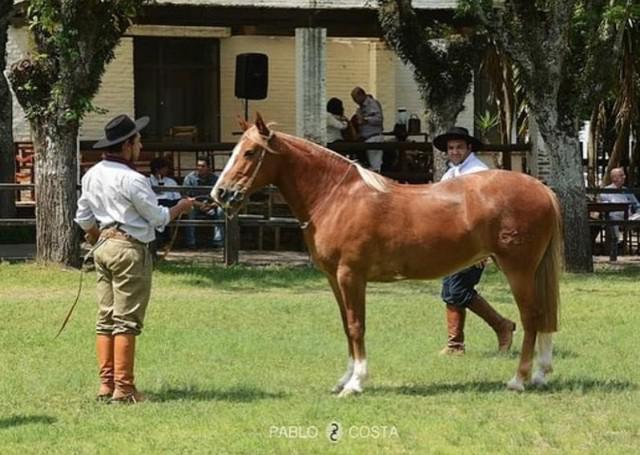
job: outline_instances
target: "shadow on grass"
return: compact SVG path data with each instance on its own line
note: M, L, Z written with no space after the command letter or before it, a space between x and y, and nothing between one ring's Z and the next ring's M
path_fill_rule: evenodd
M504 381L472 381L472 382L403 386L389 386L371 387L371 391L376 394L385 393L393 393L402 395L421 396L432 396L444 394L463 393L481 393L508 392ZM590 393L595 392L615 393L638 390L638 385L628 381L581 379L571 379L554 381L552 377L548 385L540 387L527 386L525 393L535 393L548 394L570 392Z
M520 356L520 351L516 349L512 349L507 353L499 353L496 351L486 351L476 354L477 357L486 358L498 358L513 359L517 360ZM554 347L553 354L553 359L570 359L577 358L580 356L575 351L559 348Z
M45 424L50 425L56 422L55 418L49 416L35 415L29 416L19 415L5 418L0 418L0 430L24 425L37 424Z
M224 390L199 390L194 387L186 387L184 388L172 388L161 390L158 392L146 392L145 395L153 402L182 401L224 401L240 403L246 403L268 399L282 399L287 395L281 392L273 393L253 388L240 387Z

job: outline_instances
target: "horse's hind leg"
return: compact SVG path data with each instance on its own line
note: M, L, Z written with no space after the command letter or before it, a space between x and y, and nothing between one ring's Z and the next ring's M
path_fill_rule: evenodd
M537 330L537 325L535 309L535 303L534 274L531 272L524 272L518 273L512 270L504 261L500 261L499 264L507 277L519 310L524 333L518 368L515 375L507 384L507 389L518 391L524 391L524 384L530 379L534 356Z
M353 357L353 373L338 396L342 397L363 391L362 383L366 379L367 373L367 366L365 344L364 340L365 328L365 294L366 282L362 276L347 267L338 267L337 280L338 286L346 312L346 323L348 335L351 342L351 353Z
M535 349L536 333L535 329L528 328L525 326L520 359L517 371L513 378L507 382L507 387L508 389L521 392L524 391L524 384L530 379Z
M547 384L546 376L552 372L552 349L553 351L552 333L538 333L537 338L538 358L537 356L538 364L536 369L534 372L532 379L532 384L538 386L543 386Z
M332 393L340 393L353 374L354 368L353 351L353 347L350 339L348 327L346 310L338 284L336 276L329 276L328 279L336 300L338 304L345 333L346 339L347 337L348 352L347 370L332 389Z

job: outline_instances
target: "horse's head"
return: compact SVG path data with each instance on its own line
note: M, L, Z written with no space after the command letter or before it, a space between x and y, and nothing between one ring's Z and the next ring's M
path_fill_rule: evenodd
M277 158L269 143L272 138L273 133L264 122L261 116L257 113L255 125L251 126L241 119L240 124L244 132L234 149L216 184L211 192L211 197L231 216L235 215L249 195L263 187L274 182L276 173L274 162Z

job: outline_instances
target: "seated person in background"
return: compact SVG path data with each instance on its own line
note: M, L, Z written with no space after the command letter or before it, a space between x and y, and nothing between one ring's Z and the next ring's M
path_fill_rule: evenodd
M168 177L169 171L169 164L167 160L163 158L157 158L152 160L150 164L151 174L149 175L149 179L152 186L179 186L177 182L172 178ZM180 192L168 191L162 192L160 191L156 191L158 202L158 204L162 206L171 207L177 203L181 198Z
M354 102L359 106L351 120L357 125L360 136L366 142L383 142L383 116L381 104L371 95L366 93L362 87L356 87L351 91L351 96ZM382 164L383 154L383 150L375 149L366 151L370 167L373 171L380 172Z
M349 121L344 115L344 107L342 102L340 99L333 97L327 103L327 143L330 143L343 140L343 133L349 126Z
M150 166L151 172L149 176L149 180L152 187L161 186L178 186L177 182L168 176L169 172L169 162L163 158L156 158L150 162ZM180 193L171 191L167 191L163 192L156 190L156 194L158 205L166 207L172 207L177 204L181 197ZM167 229L161 232L157 232L158 243L161 245L169 241L170 237L169 230Z
M183 186L204 186L209 189L187 191L190 197L196 197L198 202L188 214L189 220L200 219L210 219L219 220L224 219L224 214L221 208L209 200L202 202L202 196L208 196L212 188L217 181L218 177L211 170L209 163L207 159L198 159L196 164L197 169L186 176L183 182ZM219 225L215 225L212 243L212 247L222 247L224 242L224 227ZM185 226L186 243L188 248L196 248L195 226Z
M624 185L626 177L624 170L621 166L610 171L611 184L606 186L605 189L619 189L625 191L620 193L603 193L599 195L600 202L619 203L629 203L629 220L635 220L640 219L640 204L634 194ZM610 226L611 231L615 236L618 242L622 241L622 235L618 226ZM624 212L611 212L608 217L613 220L624 220Z

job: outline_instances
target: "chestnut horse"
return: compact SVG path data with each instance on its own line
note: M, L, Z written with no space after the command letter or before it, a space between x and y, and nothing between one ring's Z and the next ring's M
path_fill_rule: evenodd
M527 380L544 385L546 375L551 372L552 350L552 333L557 330L559 302L559 278L562 267L561 216L555 194L539 181L524 174L499 170L485 171L430 185L402 185L365 169L340 155L309 141L271 130L258 114L255 127L242 122L245 130L210 195L231 215L235 215L249 195L269 183L277 186L301 225L310 254L317 266L326 274L340 309L349 352L347 371L333 390L343 396L360 392L367 373L365 345L365 290L367 281L389 281L407 279L434 279L457 271L491 256L507 278L519 310L524 333L519 365L515 375L507 384L508 389L522 391ZM531 375L536 339L538 344L538 367L531 380Z

